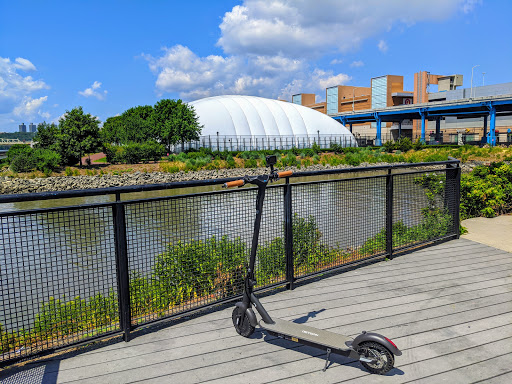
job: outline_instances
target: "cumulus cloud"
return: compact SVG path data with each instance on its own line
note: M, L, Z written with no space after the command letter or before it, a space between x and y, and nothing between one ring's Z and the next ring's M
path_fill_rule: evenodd
M34 116L37 111L40 111L40 108L46 100L47 102L48 96L44 96L36 99L32 99L31 97L25 97L21 104L14 108L13 113L17 116ZM39 112L42 113L44 112Z
M83 96L86 97L94 97L98 99L99 100L104 100L108 92L105 89L102 93L100 90L102 83L97 81L93 81L95 82L90 86L92 87L87 88L83 91L79 91L78 93Z
M356 2L352 0L244 0L241 5L235 6L224 15L219 26L221 34L216 44L224 51L222 55L199 56L187 47L180 45L164 48L161 56L143 55L156 76L156 88L161 93L178 93L184 100L223 94L246 94L270 97L287 97L296 92L317 92L322 95L326 84L334 85L349 81L349 74L330 72L312 65L327 54L342 54L357 47L366 39L377 36L397 25L407 26L424 21L443 21L459 11L467 12L477 0L396 0L388 1L383 8L381 0L371 0ZM387 43L382 39L377 47L384 53L387 49ZM353 61L351 68L363 66L362 61ZM340 64L343 58L337 58L331 61L331 65Z
M422 21L440 21L448 18L456 12L462 4L464 10L470 8L470 3L478 0L437 0L421 1L397 0L389 1L382 7L382 0L370 0L355 2L351 0L325 0L321 1L303 0L296 0L292 2L285 0L245 0L242 5L235 6L231 11L225 14L220 25L221 35L217 43L226 53L235 54L283 55L297 57L306 55L317 56L333 50L345 52L356 47L366 38L377 35L396 23L409 25Z
M388 47L387 43L384 40L380 40L378 44L378 46L377 44L379 50L384 53L387 52L388 48Z
M467 0L463 2L462 7L463 12L467 14L473 11L477 5L480 5L484 2L481 0Z
M247 94L271 97L276 97L284 86L297 77L306 79L311 74L308 70L307 64L302 60L278 56L273 57L256 55L251 57L210 55L206 57L199 57L187 47L177 45L170 48L165 48L163 56L155 58L149 55L143 56L148 60L150 68L157 76L156 85L159 92L178 92L182 98L188 100L222 94Z
M36 71L36 67L28 59L22 58L16 58L14 62L7 58L0 57L0 114L6 115L4 120L11 120L13 116L31 117L38 113L41 105L47 100L47 95L34 99L33 94L49 88L49 86L42 80L35 79L31 76L23 76L17 71Z
M350 67L354 68L358 68L364 66L364 62L359 60L357 61L353 61L350 65Z
M21 70L26 71L36 71L36 67L28 60L23 58L16 58L15 60L15 64L13 64L14 67Z

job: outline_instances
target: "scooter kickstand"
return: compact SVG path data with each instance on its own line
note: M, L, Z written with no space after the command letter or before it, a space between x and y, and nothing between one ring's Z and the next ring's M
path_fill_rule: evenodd
M331 349L329 348L327 348L327 353L325 365L323 369L321 370L324 372L325 372L329 365L329 359L331 351Z

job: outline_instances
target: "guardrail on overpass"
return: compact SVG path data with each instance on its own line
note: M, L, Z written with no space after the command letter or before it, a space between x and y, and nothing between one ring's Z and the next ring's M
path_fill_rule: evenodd
M382 145L381 134L381 122L399 122L399 135L401 135L401 122L406 119L410 119L421 120L421 140L425 142L426 120L436 120L436 137L440 135L440 121L441 117L449 116L464 117L484 117L484 134L487 138L487 142L491 145L496 145L496 140L495 125L497 116L503 116L512 115L512 95L502 95L498 96L464 99L453 101L433 102L410 105L404 105L375 109L346 112L330 116L345 125L349 125L351 129L353 123L376 122L377 129L375 141L377 145ZM489 132L487 132L487 118L490 117Z

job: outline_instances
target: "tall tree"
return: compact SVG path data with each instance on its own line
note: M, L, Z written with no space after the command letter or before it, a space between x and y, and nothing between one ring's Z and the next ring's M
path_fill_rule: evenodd
M155 130L155 138L166 146L167 150L170 150L170 146L181 142L183 144L188 141L199 139L199 135L201 131L202 127L199 123L193 107L183 103L182 100L163 99L155 104L153 113L151 116L150 121Z
M37 126L37 131L33 139L35 148L50 149L58 152L58 141L59 129L57 125L53 123L49 123L43 122Z
M62 159L68 164L75 164L79 159L82 166L82 157L86 154L95 151L99 146L99 121L94 116L84 113L81 106L65 112L65 115L59 121L59 130L58 143Z
M122 116L108 117L100 130L100 138L103 143L114 144L118 145L122 143L122 138L124 127L124 120Z
M112 144L126 144L133 142L141 143L155 138L155 133L149 121L149 119L153 111L153 106L139 106L126 110L122 115L108 118L100 132L102 142Z

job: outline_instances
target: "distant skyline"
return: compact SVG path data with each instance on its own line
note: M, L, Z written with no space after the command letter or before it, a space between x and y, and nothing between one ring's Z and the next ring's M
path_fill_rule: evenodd
M413 91L413 73L422 70L444 75L460 73L464 75L464 88L470 88L471 70L475 65L473 86L481 86L485 75L485 85L512 82L512 44L509 40L512 2L503 0L390 0L272 0L218 1L204 0L189 2L167 1L16 1L0 0L0 132L15 132L21 123L56 122L66 111L79 106L102 121L136 105L152 105L162 98L180 98L186 101L222 94L239 94L291 100L291 95L300 92L318 94L317 101L325 99L325 88L334 85L370 86L370 78L387 74L403 75L405 90Z

